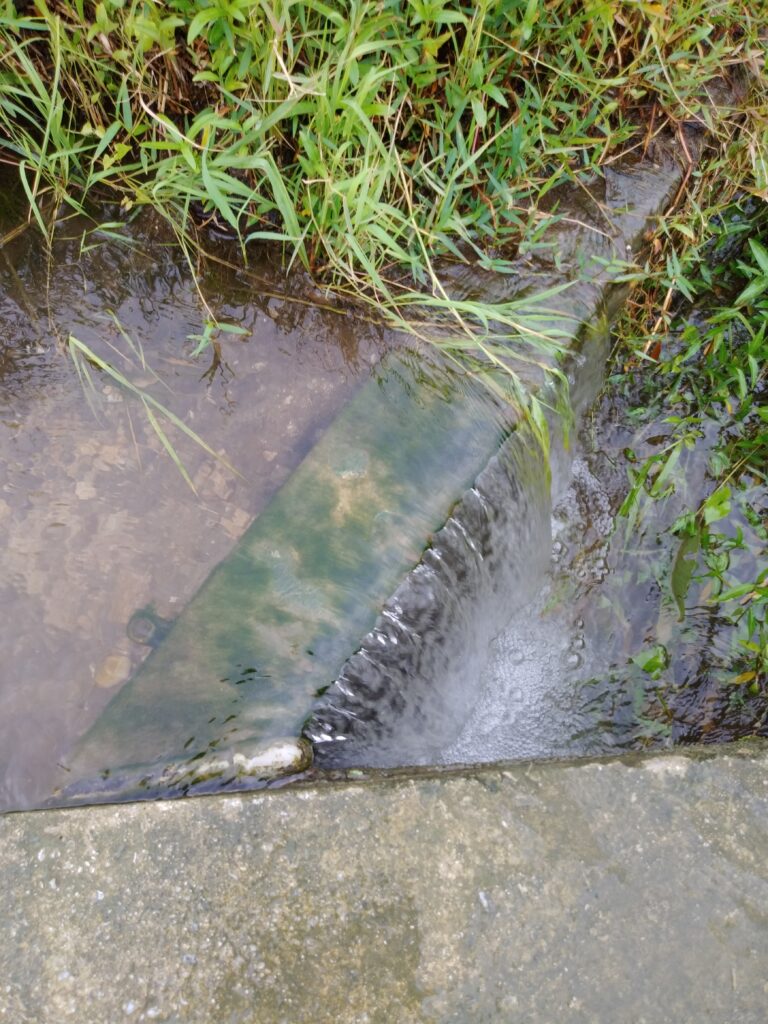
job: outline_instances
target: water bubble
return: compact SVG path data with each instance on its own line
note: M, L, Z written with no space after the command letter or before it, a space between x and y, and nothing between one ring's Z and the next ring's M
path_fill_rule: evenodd
M574 669L578 668L581 664L582 660L581 656L577 651L573 651L567 656L566 663L569 669Z

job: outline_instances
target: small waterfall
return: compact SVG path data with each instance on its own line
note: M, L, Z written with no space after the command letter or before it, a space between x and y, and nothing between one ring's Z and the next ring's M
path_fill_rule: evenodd
M323 768L380 767L442 763L456 760L455 744L476 712L486 680L489 651L512 617L532 606L546 579L552 552L552 505L570 481L572 456L565 431L567 421L554 411L549 416L550 447L547 453L528 427L520 421L457 504L417 564L385 604L374 625L320 701L303 732L314 745L316 763ZM583 332L567 369L570 409L577 423L600 389L609 342L609 318L603 312ZM494 403L487 398L476 403L490 418L501 420Z
M551 499L568 485L571 457L566 444L556 438L551 447L551 460L519 427L512 432L456 506L416 566L387 601L373 626L322 698L303 730L315 747L317 763L323 767L380 766L433 763L453 759L450 750L479 699L491 644L516 612L523 610L541 589L551 559ZM598 393L607 352L608 323L621 304L625 289L615 281L622 261L635 251L651 217L664 208L681 175L673 159L659 164L626 161L621 168L609 168L586 198L575 191L560 198L571 215L547 229L551 255L536 265L536 288L544 289L570 277L570 287L551 298L550 307L564 318L572 337L569 369L572 408L576 419ZM449 277L447 289L455 298L521 296L526 274L505 278L459 267ZM562 426L553 415L552 432L557 434Z
M323 767L441 762L478 704L489 647L517 610L526 610L545 579L551 552L551 496L567 479L570 454L555 438L548 460L540 443L518 422L514 410L478 382L492 364L485 359L457 368L449 344L444 358L403 350L386 359L335 420L175 621L172 628L75 748L64 766L66 791L101 799L106 784L112 798L137 796L135 779L178 780L179 766L212 756L214 764L234 765L236 754L251 763L267 743L304 731ZM681 173L672 161L661 167L634 163L595 182L594 195L563 196L543 252L522 259L511 274L500 274L462 265L439 266L446 294L471 316L478 296L493 302L499 321L479 321L492 347L543 399L552 352L531 360L515 341L521 331L551 332L568 348L573 409L585 406L600 380L607 339L606 323L622 292L616 278L655 212L663 208ZM453 344L455 325L425 308L427 328Z
M512 433L460 501L423 556L388 601L358 651L349 658L304 731L315 745L317 763L325 767L429 763L458 733L477 697L476 686L491 638L502 628L512 611L529 601L539 586L548 563L551 545L550 476L548 461L538 442L522 426Z

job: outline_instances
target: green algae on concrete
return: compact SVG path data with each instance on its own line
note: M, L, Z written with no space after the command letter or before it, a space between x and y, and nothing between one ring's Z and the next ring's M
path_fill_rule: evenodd
M11 1024L395 1024L764 1024L768 996L768 746L755 743L718 753L714 749L590 763L500 766L463 772L427 773L200 799L35 812L0 817L0 1022Z
M396 581L418 560L426 540L442 523L455 497L471 484L477 470L500 443L505 427L503 416L489 414L488 403L470 399L444 375L414 392L415 378L404 361L383 368L384 379L370 382L352 401L250 529L231 556L217 568L131 682L116 697L67 765L69 778L86 778L83 787L69 785L71 797L104 798L137 788L152 792L159 780L146 766L157 764L161 777L167 761L184 758L193 769L197 759L216 750L248 750L278 737L298 735L319 687L330 682ZM144 768L105 772L102 780L90 781L101 772L136 764Z
M75 802L167 794L168 764L173 764L174 794L199 789L195 765L211 756L231 765L235 752L247 758L273 740L298 735L320 692L333 681L405 574L413 567L458 500L496 452L515 422L511 409L502 411L476 380L394 355L350 403L229 556L212 574L132 680L125 685L68 760L57 800ZM566 205L549 238L549 253L528 268L537 292L571 284L532 312L549 316L574 350L582 343L589 323L604 322L613 284L653 216L664 208L682 173L669 156L659 165L639 162L607 173L591 199L574 192L572 218ZM521 294L521 278L464 273L446 278L447 290L460 301L481 289L502 304ZM225 769L216 780L205 773L205 785L239 782ZM574 387L579 387L577 360Z

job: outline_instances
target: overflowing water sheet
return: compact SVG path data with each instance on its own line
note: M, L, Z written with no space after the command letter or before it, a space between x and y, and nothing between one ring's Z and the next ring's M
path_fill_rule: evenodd
M299 733L319 694L320 707L304 731L318 749L347 742L354 723L356 746L389 751L388 723L397 720L396 735L411 761L418 746L430 759L465 718L477 691L462 659L481 638L476 612L460 598L481 593L485 580L505 594L511 570L522 603L530 592L536 560L548 550L548 459L541 440L523 430L507 378L484 365L471 372L449 359L423 353L388 356L248 530L234 552L216 568L159 645L66 759L59 800L121 799L251 786L260 781L242 766L263 763L265 745ZM637 163L606 174L588 200L576 189L564 208L579 216L555 214L548 246L506 276L441 267L448 293L468 305L477 293L497 303L500 316L513 313L533 330L557 331L562 344L574 346L574 362L591 380L606 342L611 283L680 175L670 159L662 165ZM388 659L377 683L343 668L362 636L371 631L377 655ZM544 360L528 361L514 347L515 332L498 325L496 342L533 386L542 387ZM501 600L489 592L483 626L500 625ZM362 729L366 716L347 712L363 693L374 729ZM376 621L383 604L415 564L406 586ZM494 566L488 549L503 535L510 539ZM453 340L450 324L438 326L446 340ZM443 552L447 576L437 570Z
M566 442L568 424L556 410L556 388L545 385L541 397L551 406L549 451L545 452L520 423L452 510L443 530L434 535L421 561L386 602L376 622L323 697L305 730L315 747L317 764L327 768L429 764L443 759L483 689L488 646L515 612L529 608L545 581L551 543L551 494L558 494L569 474L572 455ZM539 287L562 278L576 283L548 301L566 317L572 333L567 367L571 415L578 418L598 394L608 350L610 321L621 300L621 292L609 286L639 242L650 217L662 207L676 178L674 164L662 168L641 163L608 172L593 196L568 196L567 214L548 234L549 253L538 256ZM480 293L500 299L520 285L475 269L463 268L448 277L446 287L461 301Z
M541 583L549 549L550 483L546 455L520 428L480 474L432 541L421 561L391 597L359 650L349 659L308 729L322 764L364 763L381 765L433 763L445 738L453 735L474 701L487 643L503 625L512 607L529 603Z

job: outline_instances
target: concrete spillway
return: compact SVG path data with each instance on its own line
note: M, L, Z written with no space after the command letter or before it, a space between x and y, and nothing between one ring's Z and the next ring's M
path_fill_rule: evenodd
M392 355L372 381L364 386L170 628L168 635L119 693L67 761L59 801L77 802L252 784L241 768L274 739L297 736L311 714L308 735L323 748L370 744L384 749L383 763L414 761L418 742L447 742L471 704L471 642L496 627L491 610L499 587L517 586L524 601L547 546L549 470L536 443L516 429L515 407L493 398L483 382L438 360ZM459 303L478 295L542 330L547 328L571 354L566 362L576 402L596 391L611 316L620 297L614 284L656 214L664 209L682 174L670 155L659 163L639 162L608 170L587 198L580 192L562 198L543 256L506 276L468 270L445 273L445 288ZM545 370L517 359L532 388L548 388ZM515 359L515 338L506 330L501 341ZM415 724L408 733L400 727L407 718ZM393 753L391 736L405 744Z

